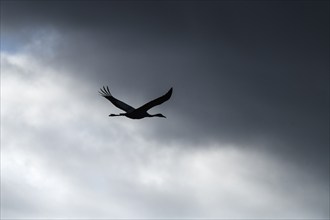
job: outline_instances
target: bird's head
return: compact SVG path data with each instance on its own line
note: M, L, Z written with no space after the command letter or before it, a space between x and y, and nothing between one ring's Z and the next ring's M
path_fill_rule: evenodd
M152 115L152 117L161 117L165 118L167 117L162 114L159 113L157 114Z

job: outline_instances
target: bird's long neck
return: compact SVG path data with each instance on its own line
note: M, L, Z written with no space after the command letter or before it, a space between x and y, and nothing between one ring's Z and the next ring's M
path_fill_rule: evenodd
M122 113L118 114L110 114L109 117L120 116L125 116L125 113Z

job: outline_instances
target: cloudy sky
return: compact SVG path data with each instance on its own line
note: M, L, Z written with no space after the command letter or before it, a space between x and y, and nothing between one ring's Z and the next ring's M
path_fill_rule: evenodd
M6 1L1 1L1 219L38 218L54 219L59 218L194 218L329 219L329 2L325 1L144 1ZM148 112L165 114L167 118L149 118L141 120L131 120L123 117L109 118L108 114L121 112L105 99L98 95L99 88L107 84L114 96L136 107L165 93L172 86L174 90L169 101Z

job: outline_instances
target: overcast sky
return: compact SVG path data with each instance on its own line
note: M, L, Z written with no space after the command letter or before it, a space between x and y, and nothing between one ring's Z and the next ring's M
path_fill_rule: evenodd
M329 1L323 1L59 1L5 1L1 5L1 219L38 218L196 218L329 219ZM148 112L164 114L167 118L148 118L136 121L123 117L108 118L109 114L122 112L98 94L98 89L107 85L114 96L135 107L161 95L173 86L173 95L169 101Z

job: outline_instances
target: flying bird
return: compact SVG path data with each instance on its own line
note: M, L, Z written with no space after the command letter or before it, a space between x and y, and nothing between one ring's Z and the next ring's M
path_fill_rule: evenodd
M166 94L147 103L138 108L134 108L131 106L119 100L112 96L108 87L107 85L106 89L103 85L103 89L102 87L99 92L101 96L102 96L109 100L113 105L122 110L126 112L125 113L115 114L110 114L109 117L118 116L125 116L131 119L141 119L147 117L160 117L167 118L163 115L159 113L151 115L147 111L155 106L159 105L170 99L170 98L172 94L173 88L170 88L170 89Z

